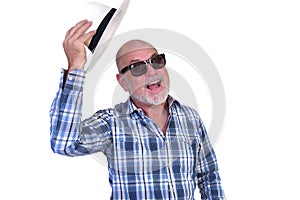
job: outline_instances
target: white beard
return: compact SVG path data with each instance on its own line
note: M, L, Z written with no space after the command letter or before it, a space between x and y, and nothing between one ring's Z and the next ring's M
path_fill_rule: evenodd
M152 105L159 105L163 103L167 100L169 91L169 85L161 85L161 87L165 87L166 89L155 95L151 96L147 96L142 94L138 94L138 93L134 91L130 84L129 84L126 79L125 82L129 91L130 96L134 98L143 103L149 104ZM163 78L162 76L156 75L156 76L148 78L143 86L140 87L143 87L149 83L154 82L152 81L160 80L163 84Z
M148 97L150 96L140 95L136 94L138 93L134 93L130 94L131 96L141 102L152 105L159 105L163 103L167 100L168 94L168 90L165 90L160 93L154 96Z

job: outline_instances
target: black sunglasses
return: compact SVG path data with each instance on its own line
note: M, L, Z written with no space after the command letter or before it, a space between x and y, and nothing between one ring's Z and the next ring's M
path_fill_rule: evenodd
M149 64L155 69L160 69L164 67L166 63L165 55L163 54L157 54L148 59L143 61L139 61L131 64L127 66L120 70L120 74L123 74L130 70L133 76L140 76L146 73L147 71L147 65Z

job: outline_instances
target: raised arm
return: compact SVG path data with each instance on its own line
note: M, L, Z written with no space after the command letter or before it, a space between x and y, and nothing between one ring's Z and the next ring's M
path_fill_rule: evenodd
M51 147L54 152L64 155L73 156L85 155L99 151L105 151L111 141L110 128L110 120L109 113L97 113L90 118L82 122L81 116L83 89L85 76L85 72L83 69L86 62L86 54L84 45L84 41L89 39L94 35L94 31L85 33L92 23L85 20L83 20L70 29L67 33L63 44L64 50L68 60L68 70L62 70L62 71L59 89L50 109L50 135ZM101 118L105 115L105 120Z

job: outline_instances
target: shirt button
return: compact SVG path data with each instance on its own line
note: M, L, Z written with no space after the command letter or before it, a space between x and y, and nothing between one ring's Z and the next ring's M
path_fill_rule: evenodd
M72 81L73 79L73 77L69 77L69 80Z

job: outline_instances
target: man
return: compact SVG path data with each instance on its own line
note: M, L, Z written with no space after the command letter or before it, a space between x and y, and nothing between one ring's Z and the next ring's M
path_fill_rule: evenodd
M119 73L115 76L124 90L129 92L130 97L126 102L118 104L114 108L101 110L88 119L81 121L82 92L84 83L86 56L84 42L88 40L94 35L96 31L86 32L92 23L85 20L78 23L67 32L63 45L68 61L68 68L62 75L59 91L51 106L51 147L55 153L70 156L86 155L101 151L106 155L108 163L109 181L112 188L111 199L194 199L195 186L198 185L202 199L225 199L219 176L216 157L203 124L197 112L190 108L181 104L176 100L168 95L169 85L169 76L165 67L166 61L164 54L160 54L151 44L140 40L131 40L124 44L117 53L116 60Z

